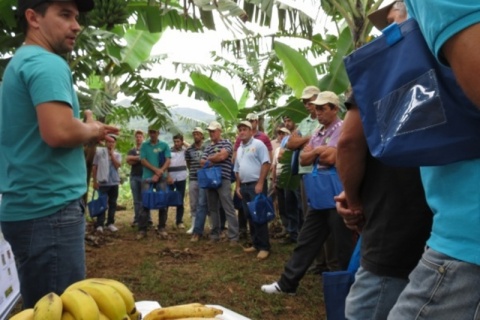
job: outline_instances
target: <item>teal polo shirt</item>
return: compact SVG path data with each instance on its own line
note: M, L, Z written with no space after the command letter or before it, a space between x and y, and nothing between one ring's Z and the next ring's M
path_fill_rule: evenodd
M160 159L162 155L165 158L171 158L171 154L169 145L165 142L159 139L156 144L152 144L150 140L146 140L148 141L143 142L140 149L140 158L141 160L145 159L151 164L157 167L160 167ZM146 167L143 167L142 179L150 179L155 173ZM163 176L166 177L168 173L165 171Z

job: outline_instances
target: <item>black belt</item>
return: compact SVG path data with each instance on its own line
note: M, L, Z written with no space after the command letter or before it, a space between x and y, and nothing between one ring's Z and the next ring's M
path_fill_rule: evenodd
M187 167L185 166L180 166L178 167L169 167L167 170L170 172L174 172L183 171L187 170Z
M256 182L258 181L253 181L251 182L241 183L242 186L248 186L254 184L258 183Z

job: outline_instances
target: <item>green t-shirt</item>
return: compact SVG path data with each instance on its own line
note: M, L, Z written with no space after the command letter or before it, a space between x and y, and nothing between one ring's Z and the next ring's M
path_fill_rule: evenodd
M156 167L160 167L164 164L159 162L164 162L166 158L171 158L171 154L169 145L165 142L159 139L156 144L152 144L149 139L148 141L143 142L140 149L140 158L141 160L145 159L152 165ZM146 167L143 167L142 179L147 179L151 178L155 173ZM165 171L163 176L165 177L167 176L167 172Z
M73 84L70 68L64 59L38 46L28 45L19 48L6 68L0 90L0 191L3 195L0 208L0 221L19 221L37 218L53 214L74 200L79 199L86 191L86 165L82 146L71 148L53 148L46 144L40 135L36 109L39 104L51 101L64 102L72 108L74 117L79 118L79 103Z

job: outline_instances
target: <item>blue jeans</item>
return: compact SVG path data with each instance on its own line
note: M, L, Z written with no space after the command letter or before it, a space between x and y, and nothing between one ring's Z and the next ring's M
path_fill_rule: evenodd
M115 216L119 191L119 185L115 185L111 186L99 186L99 192L108 196L108 207L107 212L108 212L106 225L115 224ZM101 226L103 227L105 223L105 212L103 212L97 216L95 227Z
M138 218L142 209L142 177L140 176L130 176L130 186L133 199L134 207L134 217L133 221L134 223L138 223Z
M178 225L181 223L183 223L184 207L183 203L185 194L186 184L186 180L181 180L183 181L175 181L173 184L169 185L169 190L174 191L176 191L180 193L182 200L182 205L176 207L176 224Z
M197 198L198 200L196 205L195 220L193 234L202 235L203 235L204 227L208 209L207 202L207 196L206 189L199 188L198 183L196 184L198 192Z
M355 280L346 299L345 314L347 320L383 320L387 318L389 312L397 301L398 297L407 284L409 279L384 276L380 276L370 272L360 267L355 275Z
M20 292L23 297L23 308L32 308L39 299L49 292L54 292L60 295L71 284L85 278L85 218L84 214L85 208L83 200L75 200L70 203L60 210L51 215L31 220L8 222L1 222L1 229L6 240L10 243L16 262L20 283Z
M268 223L260 224L254 223L248 214L248 222L250 230L250 235L254 246L257 250L261 250L270 251L269 233L268 228ZM254 200L256 196L255 190L255 186L257 182L251 182L253 183L241 184L240 188L240 192L242 196L242 203L244 212L249 212L247 203Z
M419 319L449 320L456 319L469 320L480 319L480 266L454 259L431 249L426 250L417 266L409 276L409 283L401 294L388 317L389 320L406 319L410 320Z
M139 217L138 224L138 230L142 232L146 232L147 230L150 217L150 210L142 205L141 213ZM167 208L159 209L158 216L159 226L158 224L158 229L163 229L166 227L166 223L168 216L167 212ZM155 190L163 190L163 191L167 190L167 186L166 181L163 179L153 185ZM142 183L142 191L147 191L150 187L150 182L145 180Z

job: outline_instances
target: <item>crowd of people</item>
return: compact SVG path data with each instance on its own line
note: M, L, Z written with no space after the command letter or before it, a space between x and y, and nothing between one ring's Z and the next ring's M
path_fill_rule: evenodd
M479 306L480 240L477 232L480 228L478 186L480 179L479 159L461 161L447 165L416 168L390 167L373 158L368 149L358 106L352 93L344 104L348 110L343 120L339 117L340 99L335 93L307 85L300 97L309 115L296 125L288 113L284 114L273 141L260 129L258 115L252 113L237 123L238 136L234 144L223 136L224 127L214 120L206 128L196 127L192 130L193 142L189 145L181 134L173 136L173 147L159 138L159 127L149 126L147 140L141 130L135 131L135 146L127 153L126 162L131 166L130 183L134 207L132 226L137 228L137 240L145 239L153 222L150 210L142 203L142 192L151 189L177 191L183 199L188 183L191 217L190 229L185 231L184 204L176 206L175 227L190 235L193 243L207 238L204 226L209 218L209 242L225 241L236 247L248 229L251 245L243 248L246 253L256 253L258 260L266 260L272 252L268 224L253 221L247 204L270 187L276 193L278 213L285 232L282 243L293 245L292 253L277 281L260 286L263 293L295 295L302 278L311 269L336 271L346 269L358 235L362 235L360 268L346 300L345 316L350 319L477 319ZM29 309L47 292L63 292L67 286L85 277L85 205L82 199L87 189L84 145L101 143L93 158L92 186L108 196L108 209L95 219L95 232L116 232L115 216L120 180L118 171L123 157L115 148L119 133L118 128L95 121L89 110L81 120L78 100L69 67L60 55L71 52L80 29L78 14L93 9L93 0L58 1L18 0L19 21L24 28L25 40L6 68L0 94L0 156L1 228L15 255L24 307ZM430 49L440 62L451 67L467 96L479 107L480 99L476 85L479 75L480 4L469 0L407 0L394 2L369 17L380 30L392 23L400 23L410 16L417 19ZM221 185L216 188L200 188L197 173L202 167L218 166L221 171ZM316 194L310 182L336 178L337 173L344 191L326 187L325 195L334 192L336 198ZM159 210L156 231L160 237L167 237L168 206ZM298 178L298 188L284 183L285 175Z

